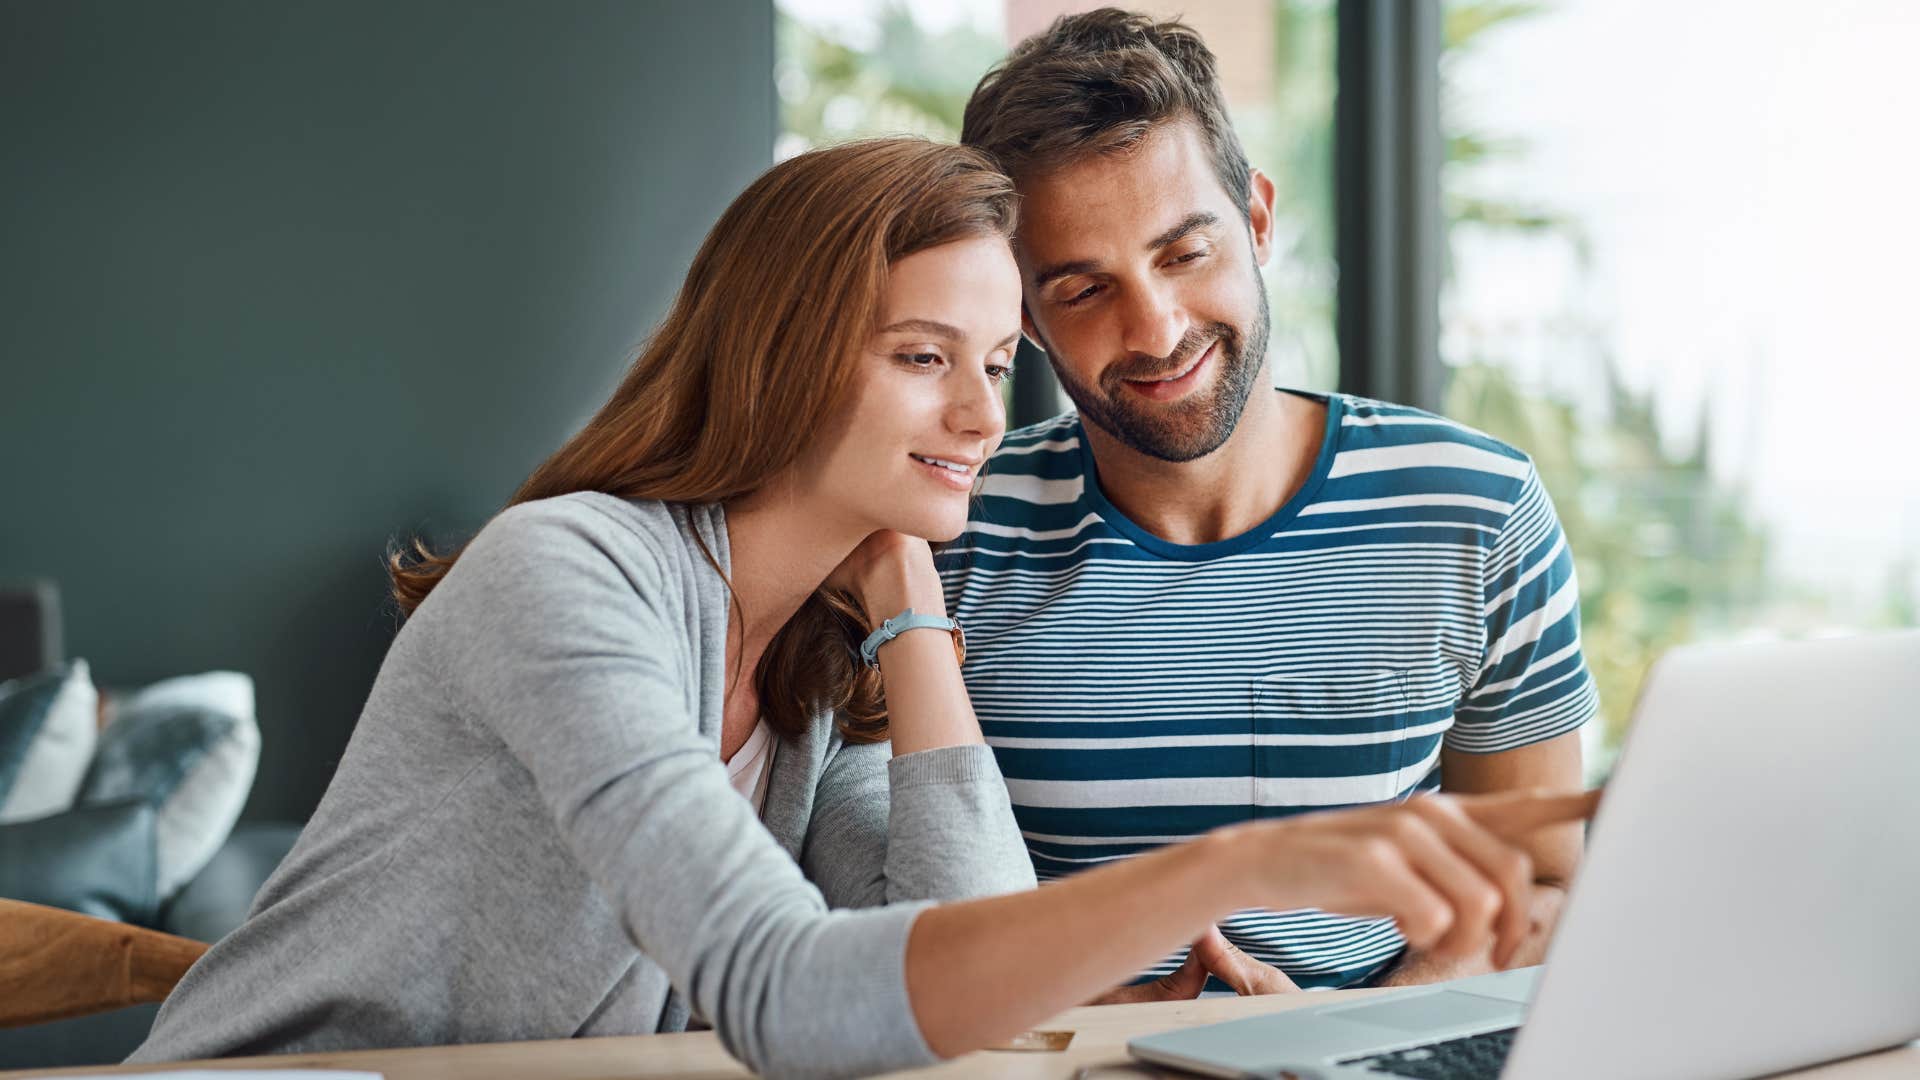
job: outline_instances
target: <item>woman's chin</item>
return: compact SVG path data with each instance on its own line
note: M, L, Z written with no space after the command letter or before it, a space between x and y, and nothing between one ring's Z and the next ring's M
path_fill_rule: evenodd
M904 519L889 526L893 530L937 544L947 543L959 537L965 530L967 517L964 510L957 514L935 511L915 515L910 519Z

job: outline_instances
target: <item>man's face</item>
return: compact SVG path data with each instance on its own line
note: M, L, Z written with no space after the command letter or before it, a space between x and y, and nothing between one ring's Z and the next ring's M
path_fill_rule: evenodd
M1265 260L1270 236L1270 186L1257 175L1251 211L1244 218L1218 181L1198 126L1183 120L1160 126L1125 154L1092 155L1024 182L1018 253L1031 334L1046 351L1064 388L1084 419L1139 453L1170 462L1191 461L1217 450L1233 432L1253 387L1263 379L1269 317L1258 265Z

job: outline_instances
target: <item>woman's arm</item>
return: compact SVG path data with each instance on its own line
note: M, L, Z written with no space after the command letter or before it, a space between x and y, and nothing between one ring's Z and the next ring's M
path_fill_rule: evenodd
M916 629L880 648L892 743L838 746L829 753L819 784L802 865L834 906L867 906L916 900L958 900L1033 888L1034 874L1002 777L971 710L949 634ZM883 532L864 542L833 581L860 601L871 626L910 607L922 614L945 615L944 597L926 542Z
M949 634L923 629L906 632L880 647L877 655L884 681L890 740L896 757L930 749L984 742L964 684ZM944 592L927 542L892 531L874 533L853 552L829 580L828 586L845 589L860 603L868 619L868 631L909 608L918 614L945 617Z
M1532 868L1514 841L1540 827L1591 815L1598 792L1558 796L1423 797L1404 804L1308 815L1225 828L1200 839L1088 871L1037 890L938 907L922 912L908 941L907 987L923 1037L937 1053L948 1056L1000 1041L1135 974L1234 910L1255 906L1279 909L1314 907L1345 914L1393 917L1414 947L1453 958L1491 949L1503 968L1526 936Z

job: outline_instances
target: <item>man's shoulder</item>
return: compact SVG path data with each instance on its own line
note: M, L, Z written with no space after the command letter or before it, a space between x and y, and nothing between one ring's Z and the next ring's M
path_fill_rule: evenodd
M1085 489L1085 467L1082 446L1084 436L1076 414L1071 412L1008 433L983 470L973 516L975 521L1017 521L1048 508L1063 508L1079 502Z
M1029 463L1043 461L1055 462L1066 461L1078 465L1082 436L1076 411L1068 411L1057 416L1008 432L1003 438L1000 446L989 460L989 473L1004 467L1022 471L1031 471Z
M1434 412L1405 405L1349 395L1331 395L1330 404L1338 406L1337 452L1329 474L1332 478L1349 477L1367 487L1384 486L1386 495L1407 487L1428 492L1456 490L1492 496L1511 503L1535 478L1535 464L1525 451L1490 434Z
M1517 447L1483 431L1438 413L1407 405L1351 395L1331 395L1341 404L1342 447L1442 445L1457 445L1479 450L1518 462L1530 462L1528 455Z

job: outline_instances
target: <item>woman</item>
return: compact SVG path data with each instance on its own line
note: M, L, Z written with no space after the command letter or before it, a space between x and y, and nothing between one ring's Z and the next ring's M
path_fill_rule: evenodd
M846 1075L916 1065L988 1044L1121 981L1236 908L1315 906L1398 918L1414 944L1454 954L1516 945L1526 927L1526 860L1500 836L1583 812L1571 799L1416 805L1250 824L1036 889L1001 779L965 698L955 636L937 627L873 633L888 617L945 615L927 543L961 532L974 479L1004 429L1000 395L1019 327L1021 283L1008 246L1016 206L1009 182L973 151L912 140L886 140L815 152L774 167L731 206L701 248L675 306L610 401L463 551L394 562L395 594L412 614L393 645L325 800L243 926L216 946L170 997L136 1060L677 1030L697 1012L750 1067L787 1075Z

